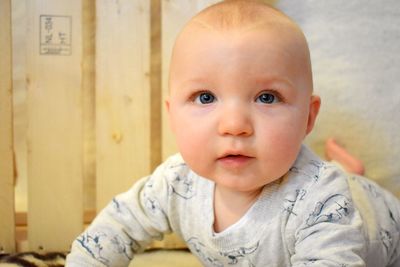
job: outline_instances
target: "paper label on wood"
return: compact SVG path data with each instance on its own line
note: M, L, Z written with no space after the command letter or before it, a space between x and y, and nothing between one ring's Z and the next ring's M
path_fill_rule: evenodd
M40 15L40 55L62 55L66 56L71 55L71 39L72 17L70 16L46 15Z

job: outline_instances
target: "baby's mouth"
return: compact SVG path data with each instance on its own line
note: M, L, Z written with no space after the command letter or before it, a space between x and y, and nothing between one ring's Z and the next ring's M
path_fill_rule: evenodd
M251 158L253 157L246 154L248 153L245 153L229 151L230 152L227 152L223 154L219 157L219 159L228 158L233 158L231 159L240 158Z
M229 158L233 159L238 158L249 158L249 157L244 155L238 154L228 154L230 155L226 155L220 158Z
M245 155L239 154L226 154L219 158L218 159L219 162L225 166L234 167L240 167L244 165L250 161L253 157Z

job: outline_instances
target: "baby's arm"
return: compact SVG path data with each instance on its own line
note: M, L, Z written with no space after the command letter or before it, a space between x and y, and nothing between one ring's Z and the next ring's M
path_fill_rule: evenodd
M71 267L78 266L128 266L134 255L136 253L142 250L154 239L162 239L163 233L170 232L166 211L166 200L168 187L163 176L158 176L156 171L152 177L145 178L139 181L128 191L115 197L101 213L96 218L86 231L79 236L73 243L71 252L67 258L67 266Z
M296 213L297 215L292 227L297 228L294 232L295 243L292 254L291 260L293 266L365 266L365 258L367 243L363 230L363 224L359 213L354 206L351 195L349 191L346 178L339 177L343 174L337 171L333 171L324 178L319 180L312 188L308 188L306 198L298 205Z

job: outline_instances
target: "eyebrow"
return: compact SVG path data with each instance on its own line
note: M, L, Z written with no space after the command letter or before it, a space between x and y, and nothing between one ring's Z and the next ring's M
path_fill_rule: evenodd
M289 86L294 88L294 84L288 78L279 76L280 75L274 75L268 76L260 76L255 79L255 80L257 84L276 83L283 83L289 85ZM182 82L183 85L190 84L206 84L210 82L206 80L208 79L200 78L191 78L193 79L189 79Z
M273 75L269 76L261 76L256 78L256 83L258 84L275 83L281 83L289 85L291 88L295 88L294 84L292 83L290 79L276 75Z

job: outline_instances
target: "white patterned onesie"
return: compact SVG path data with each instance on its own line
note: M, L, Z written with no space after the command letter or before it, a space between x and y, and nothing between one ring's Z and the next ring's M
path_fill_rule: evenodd
M278 267L295 266L366 266L375 267L392 266L400 267L400 204L399 200L365 178L347 175L334 165L323 161L303 146L295 163L285 176L273 183L265 186L258 200L238 222L218 234L213 231L213 203L214 183L197 175L191 171L179 155L173 156L156 169L153 174L140 180L128 191L115 197L111 202L97 217L87 230L74 241L71 253L67 257L67 266L128 266L135 254L141 251L154 239L162 239L164 233L175 232L185 241L193 254L197 256L204 266L274 266Z

